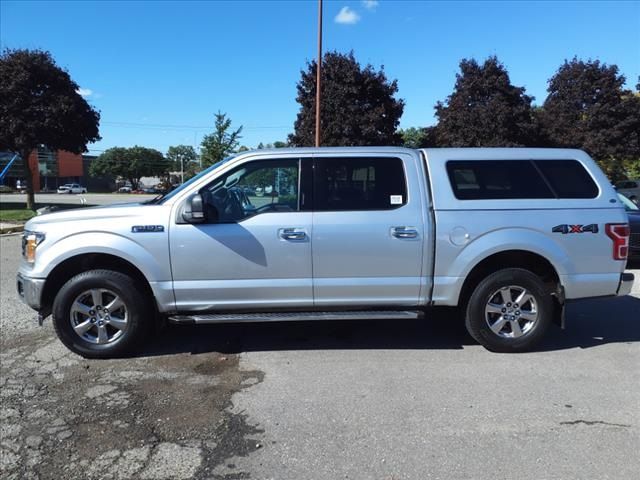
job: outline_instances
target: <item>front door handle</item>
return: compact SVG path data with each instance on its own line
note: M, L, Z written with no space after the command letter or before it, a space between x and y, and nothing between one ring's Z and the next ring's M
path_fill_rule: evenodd
M391 235L396 238L403 239L414 239L418 237L418 231L414 228L416 227L401 226L396 227L391 227Z
M283 228L279 230L279 235L282 239L290 241L303 241L307 239L307 235L305 230L298 228Z

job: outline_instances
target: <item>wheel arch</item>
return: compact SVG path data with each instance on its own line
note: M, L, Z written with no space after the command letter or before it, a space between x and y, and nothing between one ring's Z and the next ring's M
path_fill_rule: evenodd
M56 294L65 283L77 274L90 270L101 269L116 271L130 276L144 291L157 307L157 302L154 293L148 280L139 268L129 261L115 255L103 253L83 253L68 258L63 261L54 267L47 277L43 288L41 305L44 312L49 313L53 304Z
M474 289L483 278L502 269L509 268L521 268L529 271L541 278L543 282L547 285L551 294L555 296L560 303L564 303L561 281L557 270L549 260L540 254L526 250L514 249L494 253L486 257L473 266L463 283L459 297L459 305L466 305L466 304Z

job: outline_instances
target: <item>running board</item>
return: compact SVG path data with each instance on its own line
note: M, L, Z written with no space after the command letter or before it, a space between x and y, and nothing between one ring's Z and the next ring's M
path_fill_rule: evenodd
M241 322L274 322L320 320L368 320L391 319L415 319L422 318L424 314L420 311L337 311L335 312L291 312L269 313L237 313L178 315L169 316L169 321L173 323L184 324L238 323Z

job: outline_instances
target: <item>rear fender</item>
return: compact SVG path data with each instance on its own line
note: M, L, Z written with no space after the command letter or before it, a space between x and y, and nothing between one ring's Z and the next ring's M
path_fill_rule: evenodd
M464 246L448 269L447 275L466 278L473 268L483 260L497 253L512 250L522 250L537 254L549 261L560 277L575 270L567 251L559 244L554 241L548 236L536 230L518 227L519 228L504 228L486 233L472 240Z

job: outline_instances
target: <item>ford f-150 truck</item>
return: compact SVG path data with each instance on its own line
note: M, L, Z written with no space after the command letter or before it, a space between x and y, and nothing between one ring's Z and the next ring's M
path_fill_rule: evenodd
M199 323L258 321L422 318L435 306L459 306L471 336L491 351L518 352L533 348L553 321L562 323L565 301L629 294L634 276L624 272L629 244L629 227L626 213L609 181L589 156L580 150L493 148L415 150L387 147L261 150L239 154L213 165L168 194L148 202L81 209L41 215L27 222L23 238L23 259L17 277L18 294L44 319L51 314L57 335L68 348L89 358L122 355L144 342L156 322Z

